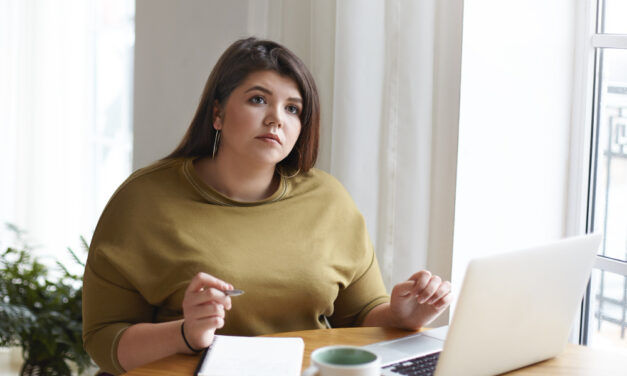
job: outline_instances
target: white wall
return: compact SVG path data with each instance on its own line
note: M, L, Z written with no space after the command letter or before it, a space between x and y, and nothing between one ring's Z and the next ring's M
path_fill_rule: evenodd
M202 90L210 72L222 51L235 40L247 36L248 14L248 0L219 1L187 0L183 3L167 0L136 0L136 36L135 53L133 170L145 166L171 152L181 140L191 121L201 96Z
M462 67L458 162L453 259L453 285L458 288L467 263L471 257L520 248L565 236L566 222L571 101L573 78L575 0L530 1L467 0L464 7Z

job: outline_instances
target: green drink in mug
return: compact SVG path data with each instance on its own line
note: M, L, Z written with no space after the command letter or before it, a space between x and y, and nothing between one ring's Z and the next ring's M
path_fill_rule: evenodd
M327 346L314 350L311 355L311 366L303 372L303 376L380 376L381 359L376 354L368 350L363 349L359 347L338 345L339 346Z

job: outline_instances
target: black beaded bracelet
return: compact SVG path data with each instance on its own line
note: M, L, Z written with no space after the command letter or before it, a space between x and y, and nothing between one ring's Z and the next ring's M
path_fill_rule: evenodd
M184 321L181 325L181 334L184 341L187 346L192 352L197 353L198 353L204 350L202 349L194 349L189 343L186 338L184 331Z

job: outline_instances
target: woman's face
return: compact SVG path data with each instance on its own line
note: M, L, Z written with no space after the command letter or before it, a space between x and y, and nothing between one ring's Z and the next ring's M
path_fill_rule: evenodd
M300 116L302 109L302 99L296 83L290 78L269 70L251 72L242 84L235 88L222 108L216 108L215 112L214 128L220 130L222 134L216 158L233 158L238 163L269 165L274 166L288 155L297 141L301 128Z

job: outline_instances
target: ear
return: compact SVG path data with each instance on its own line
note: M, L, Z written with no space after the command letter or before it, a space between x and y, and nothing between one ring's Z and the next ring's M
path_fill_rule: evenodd
M221 130L222 126L222 117L221 109L217 101L214 102L214 103L212 115L213 122L213 126L215 130Z

